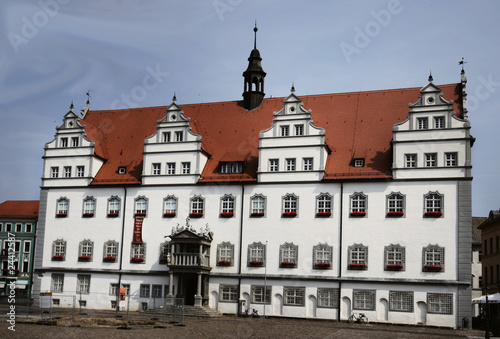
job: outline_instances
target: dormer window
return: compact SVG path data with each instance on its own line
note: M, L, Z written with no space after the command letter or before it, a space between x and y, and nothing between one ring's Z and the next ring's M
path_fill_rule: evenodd
M72 142L72 147L78 147L79 145L79 141L78 137L73 137L71 138Z
M171 141L171 133L169 132L163 132L162 135L162 142L166 143Z
M426 118L417 118L417 129L422 130L428 129L428 119Z
M125 174L126 172L126 167L122 166L121 166L119 167L118 168L118 174Z
M61 147L65 148L68 147L68 138L64 137L65 138L61 138Z
M287 125L285 126L281 126L281 136L285 137L288 136L289 136L289 126Z
M182 131L179 131L175 132L175 141L178 142L182 142L183 140L183 133Z
M435 117L434 120L434 128L436 129L440 129L444 128L444 117Z
M364 159L362 158L358 158L360 159L354 159L354 166L357 167L364 167Z
M295 125L295 134L296 136L300 136L304 135L304 125Z
M221 168L220 173L223 174L238 173L242 173L242 163L240 162L228 162L226 163L221 163Z

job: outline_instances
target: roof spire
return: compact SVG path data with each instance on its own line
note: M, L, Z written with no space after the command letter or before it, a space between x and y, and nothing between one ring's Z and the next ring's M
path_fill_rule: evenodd
M428 80L431 84L433 80L432 74L431 70L429 76Z
M257 27L256 20L255 21L255 26L253 30L254 30L254 49L256 49L256 37L258 29Z
M70 111L73 111L74 107L73 101L72 99L70 107Z
M88 97L87 102L88 105L90 102L90 91L89 89L86 93L87 97Z
M459 61L459 65L462 65L462 68L461 73L464 74L465 72L464 68L464 64L467 63L464 59L464 58L463 56L461 61Z
M176 97L176 93L174 91L174 95L172 99L173 103L176 103L177 99Z
M291 93L295 93L295 90L294 83L292 83L291 92Z

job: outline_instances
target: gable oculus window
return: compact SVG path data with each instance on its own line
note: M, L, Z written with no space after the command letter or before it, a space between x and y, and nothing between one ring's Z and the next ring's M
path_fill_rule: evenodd
M398 192L393 192L387 196L386 199L387 208L386 215L389 217L400 217L404 215L405 209L405 196L402 194Z
M355 244L348 247L348 270L366 270L368 267L368 247L361 244Z
M221 208L220 217L225 218L232 218L234 215L235 198L231 195L224 195L221 199Z
M195 195L190 201L190 212L189 216L192 218L199 218L203 217L204 213L204 199L200 196Z
M93 247L93 242L90 240L86 239L82 241L81 241L79 245L79 252L78 261L81 262L88 262L92 261Z
M350 196L350 216L353 217L362 217L366 216L367 206L367 196L362 193L363 192L359 193L357 192Z
M438 245L437 244L433 245L430 244L422 249L422 263L424 272L444 272L444 264L445 248Z
M384 247L385 271L403 271L405 268L405 247L398 244L393 244Z
M87 218L93 217L95 213L96 203L95 199L94 198L90 196L89 198L89 196L85 198L83 202L83 212L82 217Z
M326 193L322 193L316 197L316 217L330 217L332 213L332 207L333 203L332 202L333 198L330 194Z
M266 199L264 196L260 194L255 194L251 199L251 208L250 215L253 217L263 217L265 214L266 203Z
M112 197L108 199L108 217L117 217L119 216L120 206L120 199L116 196L110 196Z
M63 197L59 199L58 199L57 203L56 212L56 217L60 218L65 217L68 215L69 207L69 201L67 198Z
M282 245L280 245L280 268L293 268L297 267L298 255L298 246L293 244L294 243L286 243Z
M58 239L53 242L52 247L52 261L63 261L65 260L66 242L66 241L62 239Z
M332 256L333 248L326 243L324 244L319 243L319 244L313 247L313 268L316 269L331 269L332 263Z
M255 243L249 245L248 248L248 266L253 267L261 267L265 265L265 254L266 246L260 242L253 242Z
M104 243L104 251L103 262L116 262L116 261L118 254L118 242L117 242L113 240L110 240Z
M135 217L144 217L147 215L148 199L143 196L139 196L139 197L135 199Z
M286 194L282 199L282 217L294 217L297 215L298 205L298 197L294 194Z
M223 243L217 245L217 266L233 266L234 256L234 245L228 242L221 242Z
M177 198L174 196L170 196L170 195L165 198L164 199L164 211L163 216L168 218L172 218L176 216L177 208Z
M424 196L424 217L438 218L442 216L443 214L443 195L442 195L437 192L430 192Z
M415 154L405 154L405 167L408 168L416 168L417 166L417 155Z

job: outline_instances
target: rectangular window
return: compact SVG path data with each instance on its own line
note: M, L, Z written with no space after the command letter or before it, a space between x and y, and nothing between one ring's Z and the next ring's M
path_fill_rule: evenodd
M31 223L27 223L25 226L25 232L27 233L31 233L32 231L32 225Z
M109 295L112 296L116 296L118 291L118 284L116 283L110 283Z
M71 177L71 166L65 166L64 169L64 177L69 178L67 177Z
M353 309L356 310L375 310L375 294L376 294L375 290L353 290Z
M79 145L79 141L78 137L73 137L71 138L72 142L72 147L78 147Z
M159 163L153 163L152 166L152 174L155 175L160 175L161 173L161 164Z
M30 241L26 241L25 239L23 251L25 253L29 253L31 248L31 243Z
M190 162L182 162L182 174L190 174Z
M167 174L169 175L173 175L175 174L175 170L176 164L174 163L167 163Z
M295 125L295 134L296 136L300 136L304 135L304 125Z
M79 293L83 293L88 294L90 290L90 280L91 276L89 275L78 274L77 277L77 287L76 292Z
M428 119L426 118L417 118L417 129L422 130L429 128L428 127Z
M224 302L237 302L238 298L238 288L237 286L229 285L220 285L220 297L219 301Z
M283 137L289 136L289 127L288 125L286 126L281 126L281 136L285 136Z
M183 140L183 133L182 131L179 131L175 132L175 141L178 142L182 142Z
M51 288L52 292L57 292L61 293L63 292L64 278L64 274L60 274L52 273L51 278L52 278L51 285L52 285Z
M269 171L272 172L278 172L279 170L279 160L277 159L270 159L269 162Z
M114 214L118 215L119 214L120 206L120 200L116 198L111 198L108 202L108 213L114 215Z
M386 270L399 270L397 269L398 267L401 271L404 267L405 248L401 246L392 245L390 246L386 246L385 249L385 260Z
M8 223L6 225L6 230L4 231L8 232L12 232L12 224Z
M15 232L22 232L22 224L18 223L15 225Z
M77 173L77 177L84 177L84 166L77 166L76 169Z
M251 303L262 304L270 304L271 290L271 286L266 286L266 288L263 287L265 286L252 286L251 289Z
M140 287L140 297L143 298L149 298L150 296L150 285L148 284L141 284Z
M61 147L66 148L64 147L68 147L68 138L64 137L65 138L61 138Z
M425 154L425 167L436 167L437 165L437 154L435 153L431 153L429 154Z
M152 297L155 298L162 298L162 285L152 285Z
M162 142L166 143L169 142L170 142L171 138L171 133L169 132L163 132L162 135Z
M428 313L433 314L453 314L453 293L428 293L427 296Z
M286 171L295 171L296 159L286 159Z
M131 251L131 261L134 262L143 262L145 259L146 244L144 243L140 244L132 244Z
M339 291L338 289L328 288L318 288L317 293L318 307L327 308L337 308L338 306L338 299Z
M405 167L408 168L413 168L417 167L417 155L415 154L406 154L405 157Z
M444 117L435 117L434 120L434 128L436 129L440 129L444 128Z
M413 312L414 298L414 293L411 291L389 291L389 310L393 312Z
M457 166L457 153L445 153L445 166L448 167L453 167Z
M256 196L252 198L251 213L252 215L257 216L263 216L265 212L265 198L262 196Z
M95 209L96 203L94 199L86 199L84 202L84 214L93 214L95 213Z
M284 287L284 305L295 306L304 306L305 304L305 287Z
M313 169L313 158L303 158L303 170L306 171L312 171Z
M58 178L59 176L59 167L51 167L51 178Z

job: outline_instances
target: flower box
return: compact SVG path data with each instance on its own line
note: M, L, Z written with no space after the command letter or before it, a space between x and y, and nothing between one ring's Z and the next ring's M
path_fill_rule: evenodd
M193 212L194 213L190 213L189 216L192 218L199 218L203 217L203 213Z
M116 261L116 257L114 256L107 256L103 258L103 262L114 262Z
M390 217L400 217L404 215L404 212L400 211L389 211L391 212L387 212L387 216Z
M331 216L331 212L317 212L316 215L316 217L329 217Z
M107 216L111 218L114 218L119 216L119 213L117 212L109 212Z
M296 263L294 262L281 262L280 267L283 268L292 268L296 267Z
M251 217L263 217L264 215L264 213L262 212L253 212L252 214L251 212Z
M231 263L233 262L226 260L219 260L217 264L219 266L231 266Z
M254 267L259 267L263 266L263 261L252 260L254 261L250 261L248 264L249 266Z
M355 212L351 212L350 215L352 217L362 217L366 216L366 212L356 211Z
M67 217L67 213L57 213L56 216L58 218L63 218Z
M132 263L142 263L144 262L144 258L138 257L132 257L131 260Z
M431 212L426 212L424 215L425 217L438 218L442 216L442 212L438 211L435 211Z
M94 213L83 213L82 217L85 218L90 218L94 216Z
M358 263L354 264L349 264L348 267L349 270L365 270L367 269L367 265L364 263Z
M291 218L296 217L297 213L298 212L283 212L282 215L282 217L286 217Z
M92 257L90 256L79 256L78 259L79 262L86 262L90 261Z
M64 255L56 255L52 256L52 261L63 261L64 259Z
M331 265L330 263L315 263L314 266L315 269L330 269Z
M424 265L423 270L423 271L428 272L441 272L442 270L442 266L432 265Z
M146 215L146 213L135 213L135 217L145 217Z
M386 265L386 270L389 271L399 271L403 270L403 265L399 264L395 264L391 265Z
M233 212L222 212L221 214L220 212L220 217L223 218L231 218L235 215L234 214Z
M163 217L168 218L172 218L176 216L176 212L165 212L163 215Z

